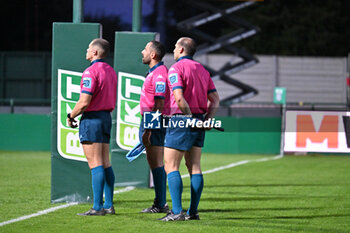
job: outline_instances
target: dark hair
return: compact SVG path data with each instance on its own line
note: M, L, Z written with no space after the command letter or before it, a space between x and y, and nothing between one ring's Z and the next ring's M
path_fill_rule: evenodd
M157 41L153 40L149 42L151 42L151 47L155 52L159 61L161 61L164 56L166 51L165 52L165 48L164 45Z
M96 39L94 39L91 44L91 45L99 47L101 50L101 52L100 57L103 58L107 57L109 53L110 47L110 45L108 41L104 39L100 38Z
M182 37L179 42L179 45L183 47L186 54L186 55L193 56L195 54L197 47L196 43L192 38L186 37Z

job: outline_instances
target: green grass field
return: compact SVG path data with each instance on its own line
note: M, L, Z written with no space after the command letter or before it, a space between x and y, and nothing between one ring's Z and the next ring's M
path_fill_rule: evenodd
M155 192L151 189L135 189L131 191L114 195L117 214L113 216L82 217L75 214L89 209L92 205L84 204L72 206L44 215L5 225L0 227L0 232L221 232L350 232L350 156L308 156L286 156L281 159L262 162L253 162L209 174L204 175L205 184L199 209L201 221L165 222L156 221L164 214L138 214L140 210L152 204ZM50 205L50 152L0 152L0 223L59 205ZM274 155L238 155L204 154L202 163L203 171L243 160L256 160ZM190 201L189 188L189 178L184 178L183 206L187 209ZM185 168L183 164L181 174L186 174Z

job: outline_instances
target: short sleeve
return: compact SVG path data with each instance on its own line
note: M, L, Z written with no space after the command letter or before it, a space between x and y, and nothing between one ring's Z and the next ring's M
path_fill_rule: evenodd
M88 95L93 95L94 91L95 91L96 83L96 79L92 73L91 71L87 70L83 73L82 77L80 87L81 85L81 93L90 94Z
M171 91L175 91L173 90L178 89L180 88L183 89L183 83L181 74L175 67L171 67L169 70L168 75L168 84L170 88Z
M164 99L165 97L167 84L166 83L166 75L168 74L164 73L166 74L159 74L152 79L153 83L154 93L154 98L159 98Z
M209 75L208 88L208 94L214 92L216 92L217 91L213 81Z

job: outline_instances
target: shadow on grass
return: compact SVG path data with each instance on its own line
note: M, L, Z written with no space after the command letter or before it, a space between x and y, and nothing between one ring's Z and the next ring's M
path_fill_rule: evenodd
M220 219L229 220L240 220L249 219L253 220L264 219L307 219L320 218L339 217L349 217L350 215L350 213L346 213L342 214L318 214L320 215L315 214L309 215L291 216L271 216L253 217L236 217L222 218Z
M275 207L271 208L249 208L231 209L200 209L199 212L206 212L210 213L211 212L215 212L220 213L220 212L224 213L233 212L240 212L259 211L285 211L304 210L316 210L329 209L326 207L286 207L282 208Z
M326 233L331 232L337 232L342 233L349 232L345 229L340 229L333 226L329 226L309 225L309 223L304 223L300 222L297 224L290 224L286 225L283 223L276 222L276 219L261 219L260 221L256 220L254 224L243 221L236 221L232 227L232 232L318 232L316 233L322 232ZM217 226L221 226L221 224ZM249 221L250 219L246 220Z
M345 183L341 184L331 183L333 184L318 184L312 183L314 184L233 184L215 185L205 185L205 188L217 188L224 187L222 188L233 187L231 188L240 187L306 187L311 186L309 187L327 186L338 186L349 185Z
M118 204L128 205L138 203L143 203L147 204L148 203L153 204L154 200L155 199L149 199L147 200L143 199L139 200L141 199L136 200L138 199L129 200L131 199L126 200L122 200L118 199L120 200L114 200L113 203Z
M266 201L285 200L293 200L302 198L305 199L324 199L333 198L337 198L340 196L329 196L331 195L323 196L316 196L296 195L290 195L288 194L284 196L282 196L279 194L277 195L261 197L263 196L247 197L237 197L225 198L211 197L205 198L201 198L201 202L207 201L210 202L226 202L245 201ZM181 200L187 201L191 200L188 198L184 198Z

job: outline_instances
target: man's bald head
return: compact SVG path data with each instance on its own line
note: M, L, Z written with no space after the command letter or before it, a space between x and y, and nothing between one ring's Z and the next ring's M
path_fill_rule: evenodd
M191 57L195 54L197 47L196 43L195 42L192 38L187 37L183 37L178 40L178 44L184 49L186 55L191 56Z

